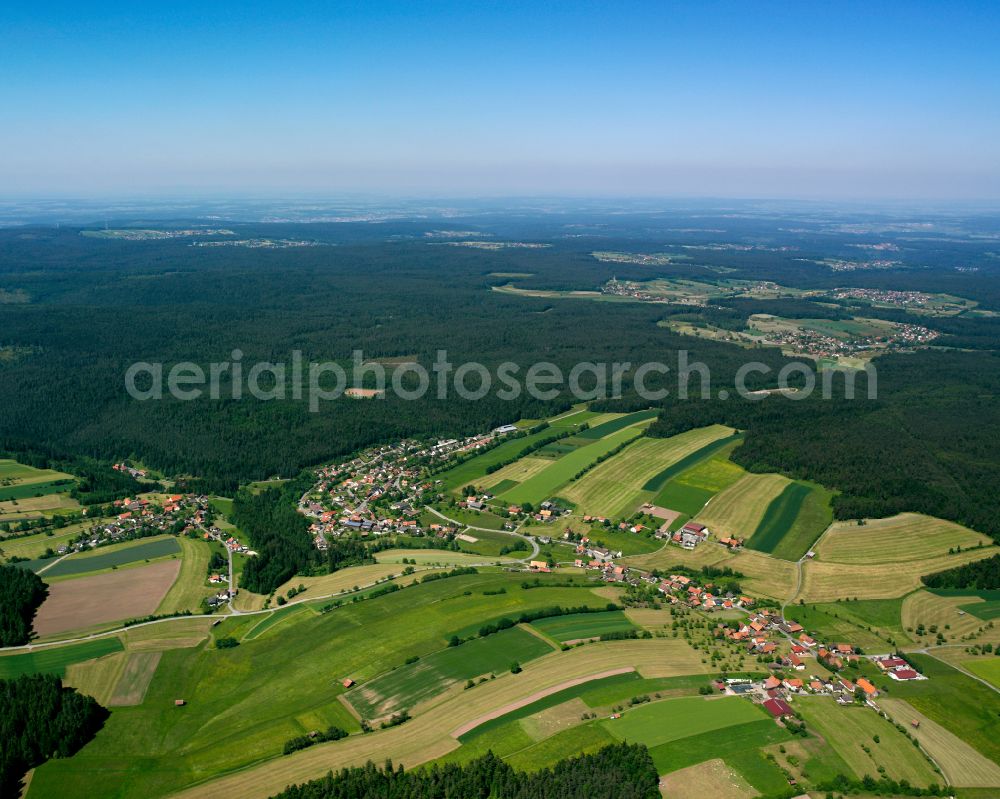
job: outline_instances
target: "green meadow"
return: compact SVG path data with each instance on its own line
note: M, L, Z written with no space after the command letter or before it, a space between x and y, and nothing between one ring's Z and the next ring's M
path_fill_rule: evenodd
M608 436L640 422L652 419L658 415L659 411L654 409L631 413L595 426L578 434L580 438L597 440Z
M834 519L830 503L833 493L820 486L802 481L794 481L785 487L781 493L770 502L766 511L758 526L746 543L747 548L768 553L787 560L798 560L807 552Z
M508 670L514 662L523 663L554 651L552 647L537 636L515 626L485 638L477 638L454 647L448 647L416 661L399 667L350 690L346 697L362 717L370 719L377 718L412 707L422 700L433 697L454 683Z
M9 679L25 674L42 673L52 673L65 676L66 666L124 650L122 643L117 637L110 636L76 644L59 647L40 648L30 652L0 656L0 678Z
M546 635L560 642L599 636L605 633L629 631L637 628L621 611L607 611L595 613L584 613L553 617L537 620L530 624Z
M763 709L739 697L719 697L707 698L699 696L670 699L642 705L625 713L618 719L606 719L601 722L608 732L617 739L643 743L652 748L682 738L731 726L757 721L766 717Z
M600 457L640 434L635 428L625 428L597 440L589 445L580 447L556 460L542 471L502 495L503 501L518 504L526 502L537 504L553 496L558 488L571 480L577 473L591 465Z
M84 574L174 554L180 553L180 546L176 538L172 536L118 546L114 545L100 548L91 552L71 555L59 561L46 570L45 578Z
M731 439L722 439L720 446L706 457L682 471L677 472L668 477L652 501L654 505L677 511L688 516L695 516L711 498L740 479L746 473L743 469L729 460L729 455L738 444Z
M373 600L350 602L322 614L302 612L278 622L272 631L225 650L201 647L165 651L141 706L116 708L97 738L71 759L53 759L35 771L32 789L40 795L94 796L94 785L101 785L101 796L163 796L198 781L279 755L285 740L331 724L346 725L347 711L339 701L344 677L363 684L392 665L403 666L410 656L427 657L445 647L450 636L462 626L480 625L483 618L559 605L597 605L603 601L587 588L562 588L545 584L562 582L562 576L538 575L540 588L522 589L523 575L497 572L455 577L412 586ZM220 638L246 626L246 619L227 618L212 632ZM188 700L182 714L172 705L177 697Z

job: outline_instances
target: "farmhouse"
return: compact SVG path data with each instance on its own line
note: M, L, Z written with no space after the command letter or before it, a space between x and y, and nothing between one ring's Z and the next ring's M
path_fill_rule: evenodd
M763 706L774 718L781 718L793 715L794 712L790 705L784 700L779 698L773 698L763 702Z

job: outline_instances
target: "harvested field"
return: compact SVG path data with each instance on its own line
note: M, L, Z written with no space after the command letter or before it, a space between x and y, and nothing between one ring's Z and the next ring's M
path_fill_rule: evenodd
M286 594L289 589L296 588L300 585L305 586L306 592L295 598L313 599L328 596L349 590L356 586L363 587L393 575L400 575L403 569L402 565L391 563L376 563L376 564L347 568L330 574L313 577L293 577L275 591L276 596ZM438 556L445 560L448 553L440 552ZM258 607L244 608L240 609L261 609ZM259 607L263 606L263 596Z
M717 799L749 799L760 794L743 777L727 766L723 759L718 758L675 771L661 779L661 794L672 799L704 799L707 795Z
M217 618L209 616L194 616L173 619L156 624L132 627L120 634L130 652L147 651L163 651L196 647L208 638L210 630Z
M641 503L652 499L653 491L644 487L665 469L719 440L723 440L732 435L732 429L717 424L709 427L692 430L667 439L643 438L608 460L595 467L582 478L572 483L560 492L560 496L575 504L579 512L616 518L634 512Z
M582 723L581 717L585 713L589 713L590 707L579 698L574 698L556 706L542 710L520 720L521 727L534 741L541 741L572 727Z
M526 502L537 504L549 498L570 481L582 470L592 466L601 457L606 455L620 446L641 437L640 427L626 427L594 441L550 462L547 468L501 495L500 502L516 504ZM607 463L613 462L624 453L620 453ZM576 485L570 485L571 490ZM565 497L572 501L572 497Z
M836 522L817 547L817 559L830 562L858 564L891 563L923 560L947 555L950 549L958 547L966 549L980 545L991 546L990 538L955 523L915 513L906 513L891 517L868 520L861 527L855 522Z
M810 727L824 737L827 741L852 769L859 780L867 774L877 774L880 767L885 769L886 775L895 780L907 780L913 785L924 787L936 781L937 776L923 754L901 733L891 724L867 708L831 706L829 699L818 697L801 697L795 701L795 708L802 713ZM880 742L873 742L876 735Z
M17 499L16 502L12 500L0 501L0 517L5 517L11 519L19 518L30 514L36 517L46 515L43 511L51 511L65 509L77 509L81 507L78 502L66 493L55 493L45 495L40 497L30 496Z
M145 566L52 583L49 588L49 596L39 609L34 622L34 629L41 636L50 635L70 630L85 628L102 623L146 616L153 614L180 572L181 560L172 560Z
M801 481L794 481L785 488L778 497L771 501L761 522L747 543L750 548L792 561L797 561L808 552L832 522L831 493L821 486Z
M905 561L888 564L846 564L815 560L803 562L803 582L797 598L802 598L807 602L827 602L848 597L863 599L892 598L902 596L922 586L921 576L991 556L994 550L990 548L920 560Z
M135 652L128 654L127 659L108 701L107 705L113 707L132 706L141 704L161 658L161 652Z
M740 480L711 499L696 517L698 522L707 526L715 537L732 536L749 539L758 528L770 504L792 481L780 475L774 474L748 474Z
M206 578L211 549L209 544L201 540L196 540L181 536L176 539L182 554L182 564L179 576L157 609L157 613L166 614L188 610L195 612L200 609L202 599L215 593L218 589L206 585Z
M880 706L888 713L893 720L907 728L939 765L951 784L961 787L1000 787L1000 766L987 758L951 732L920 713L904 700L883 697L879 701ZM919 728L912 727L913 721L919 722Z
M475 483L479 487L491 489L506 481L511 481L516 484L522 482L539 473L552 464L552 459L535 456L526 456L484 477ZM507 487L512 488L513 484Z
M63 680L64 684L75 688L82 693L93 697L101 704L107 707L121 673L129 656L126 652L117 652L103 657L78 663L71 664L66 667L66 675Z
M919 590L904 598L901 613L902 624L908 636L921 645L932 645L936 639L936 634L929 631L934 626L948 637L959 640L967 636L976 636L977 641L1000 642L1000 629L989 630L985 621L968 612L963 613L961 607L983 601L974 597L957 595L953 596L939 596L925 590ZM925 632L924 636L918 636L915 631L919 625L923 625Z

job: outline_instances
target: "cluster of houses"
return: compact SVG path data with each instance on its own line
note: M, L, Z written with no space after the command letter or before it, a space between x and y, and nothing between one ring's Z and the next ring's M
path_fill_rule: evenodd
M663 594L666 600L672 604L684 604L692 608L711 611L719 610L745 609L754 605L754 601L751 597L745 596L721 595L714 593L711 586L702 585L695 579L686 575L672 574L659 582L657 586L659 592Z
M161 532L176 532L177 523L182 520L185 524L180 532L185 533L193 530L207 519L208 499L204 496L174 494L166 498L162 506L158 506L143 498L127 498L113 501L116 512L115 518L107 522L96 524L73 540L58 547L57 554L62 555Z
M317 549L327 549L329 538L355 532L365 535L381 535L390 533L427 534L418 521L421 507L439 496L441 481L428 476L458 455L473 452L494 443L497 438L518 431L514 425L505 425L487 434L458 439L439 440L431 445L411 440L372 448L351 460L319 469L316 484L299 500L299 510L312 520L310 531ZM473 510L482 510L493 496L486 495L465 498L461 505ZM430 529L433 534L446 534L441 530Z
M133 467L125 463L116 463L111 467L116 471L127 474L136 479L143 479L147 477L147 471Z

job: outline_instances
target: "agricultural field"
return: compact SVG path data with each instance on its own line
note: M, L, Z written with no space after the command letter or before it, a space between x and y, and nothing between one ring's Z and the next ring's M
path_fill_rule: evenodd
M742 775L732 769L721 758L717 758L673 772L665 777L661 782L661 788L664 795L676 799L703 799L706 795L717 799L745 799L759 794Z
M757 792L767 794L779 794L787 789L788 784L780 770L764 758L760 748L770 745L786 745L791 739L791 734L768 718L758 716L756 720L706 732L680 737L652 748L650 753L659 772L665 774L722 757L725 763L748 782ZM720 747L720 741L724 741L724 746Z
M963 668L990 683L995 687L1000 689L1000 659L996 656L992 656L973 660L964 660L961 664Z
M804 556L833 521L833 515L830 503L832 493L820 486L802 481L794 481L786 486L780 494L770 502L763 517L747 543L749 548L771 554L777 557L795 561Z
M606 437L614 433L642 422L651 420L657 417L659 412L653 409L617 416L603 421L595 420L590 420L590 425L588 429L579 433L578 438L595 440Z
M992 556L993 548L984 548L964 551L960 553L907 561L856 563L836 563L823 560L805 561L802 565L802 583L795 600L802 599L807 603L830 602L846 598L871 599L885 599L903 596L914 590L922 587L921 576L951 568L959 565Z
M628 530L619 530L616 526L606 527L602 525L593 525L588 527L577 528L578 532L587 536L593 545L606 547L612 551L621 551L624 556L636 555L653 552L663 547L663 542L655 538L650 531L633 533ZM577 557L571 549L561 548L554 551L563 558Z
M383 550L375 554L375 558L379 564L402 564L402 560L415 561L416 567L443 567L464 566L481 564L485 561L482 555L464 552L455 552L450 550L421 548L417 549L401 549ZM513 555L497 559L501 562L507 562ZM529 550L515 554L522 555L531 554ZM401 568L394 573L400 573Z
M940 780L925 756L894 726L866 707L838 707L824 697L798 697L793 705L803 715L808 728L820 734L850 767L858 779L879 773L881 767L888 777L897 780L906 780L913 785L923 787Z
M651 500L656 487L646 488L652 482L656 482L665 469L732 435L732 429L719 425L715 425L686 432L668 439L642 438L608 460L600 464L559 492L560 497L574 503L580 513L618 518L629 515L637 510L640 505Z
M947 555L950 550L993 546L989 538L952 522L913 513L906 513L882 519L869 519L862 525L852 522L836 522L816 549L818 560L850 564L893 563L928 559Z
M528 502L536 505L556 494L558 489L566 484L580 471L590 466L600 457L635 438L641 436L639 428L634 426L619 430L586 446L582 446L555 460L545 469L522 483L500 495L500 500L505 503L520 504Z
M562 578L539 575L540 588L521 589L522 575L495 573L455 577L404 589L376 599L350 603L327 613L290 618L267 633L229 650L198 648L165 652L142 705L115 711L97 740L72 760L49 762L36 772L34 787L40 797L58 789L72 796L77 784L92 784L95 773L110 781L107 789L155 796L182 789L192 782L278 755L284 740L316 728L315 711L339 706L340 680L348 676L362 684L389 666L416 654L422 659L443 648L454 630L492 616L550 606L593 604L601 601L587 588L548 587ZM652 676L705 673L700 656L682 641L658 639L594 644L526 662L522 674L499 673L497 679L468 691L455 684L433 701L434 712L414 710L414 719L399 728L316 748L324 765L314 769L309 751L266 763L263 769L239 772L254 787L236 786L234 796L268 795L271 777L279 781L294 773L315 777L337 763L329 759L332 752L354 752L361 761L388 756L407 762L407 742L414 736L411 750L434 758L459 745L449 735L459 725L509 703L577 677L587 677L631 663ZM156 733L159 725L173 719L173 698L187 697L183 741ZM121 759L141 755L150 766L139 771L118 769ZM213 632L219 637L244 626L246 619L225 619ZM236 717L254 720L249 724L232 725ZM285 675L279 683L273 679L275 672ZM219 784L208 789L217 796ZM307 764L300 773L295 763Z
M712 498L696 517L698 522L707 526L715 537L731 537L750 538L759 527L772 501L777 498L792 481L778 474L747 474L741 479Z
M628 711L619 719L605 719L601 723L607 731L617 739L644 743L651 748L686 737L755 721L765 718L763 709L738 697L719 697L707 698L698 696L678 698L649 703Z
M475 486L490 490L505 491L534 476L551 465L551 459L537 456L526 456L478 480Z
M920 713L905 700L883 697L878 702L893 720L907 728L909 733L914 736L939 765L951 784L961 787L987 787L1000 788L1000 766L985 757L956 735ZM919 723L918 727L913 726L914 721Z
M81 507L78 502L70 497L69 493L75 486L75 478L70 474L48 469L39 469L7 459L0 459L0 523L25 519L35 519L52 515L61 510L77 510Z
M659 569L665 572L675 566L686 566L697 569L703 566L727 567L744 574L740 581L745 591L758 596L768 597L781 601L788 599L796 590L796 564L750 550L732 551L709 540L692 551L668 544L654 553L623 558L624 563L648 570Z
M729 460L730 454L735 447L737 442L725 443L725 439L720 439L725 445L707 459L671 476L665 471L662 476L667 478L653 500L654 505L675 510L687 517L693 516L700 512L707 502L717 494L731 486L747 474L741 467ZM701 453L694 453L692 457Z
M901 619L908 636L917 644L924 646L934 645L938 632L943 634L949 642L958 642L966 640L980 642L1000 643L1000 629L989 629L989 621L980 618L971 611L980 604L987 604L978 597L964 593L941 595L925 590L919 590L909 594L902 602ZM922 627L924 631L922 636L915 632Z
M348 691L345 698L364 719L377 719L405 709L409 710L419 703L439 694L451 685L466 680L503 672L516 662L522 664L552 652L554 648L539 637L517 626L484 638L475 638L456 647L448 647L412 663L399 667Z
M93 697L101 704L108 707L116 685L129 655L126 651L118 651L98 658L68 665L63 683Z
M0 558L17 558L38 559L49 549L56 551L59 546L66 544L72 539L78 536L81 531L89 529L96 521L92 520L69 525L54 532L52 535L42 532L22 537L0 538Z
M952 667L929 655L912 653L907 656L928 679L891 685L892 698L905 700L921 715L930 719L995 763L1000 761L1000 716L997 712L997 695L995 691Z
M68 631L89 628L105 623L146 616L155 612L177 577L182 562L176 559L132 568L54 582L49 587L49 595L38 610L33 626L39 636L50 636Z
M37 648L30 652L0 655L0 678L9 679L23 674L42 673L52 673L64 676L71 665L119 652L124 648L120 639L114 635L67 646Z
M547 428L536 433L505 441L487 452L474 457L438 475L437 479L442 480L445 490L456 492L468 485L478 485L483 478L492 477L492 473L488 475L487 469L515 457L527 447L531 445L577 427L596 415L588 411L580 410L552 420Z
M596 613L585 613L546 618L532 622L531 625L549 637L561 643L599 636L606 633L627 631L636 629L635 625L630 621L622 611L607 611Z
M787 617L799 623L817 640L830 641L849 641L868 651L881 651L894 642L898 644L907 644L911 642L910 636L904 630L902 619L902 607L905 600L898 599L852 601L790 606L787 611Z
M220 589L208 585L206 581L208 573L208 565L212 549L209 544L201 540L181 536L175 539L180 548L182 565L178 577L155 612L163 614L187 611L196 612L201 608L202 599L216 593Z
M158 536L104 547L86 552L71 554L55 562L44 571L46 581L61 577L69 577L107 570L176 555L183 551L175 536Z

